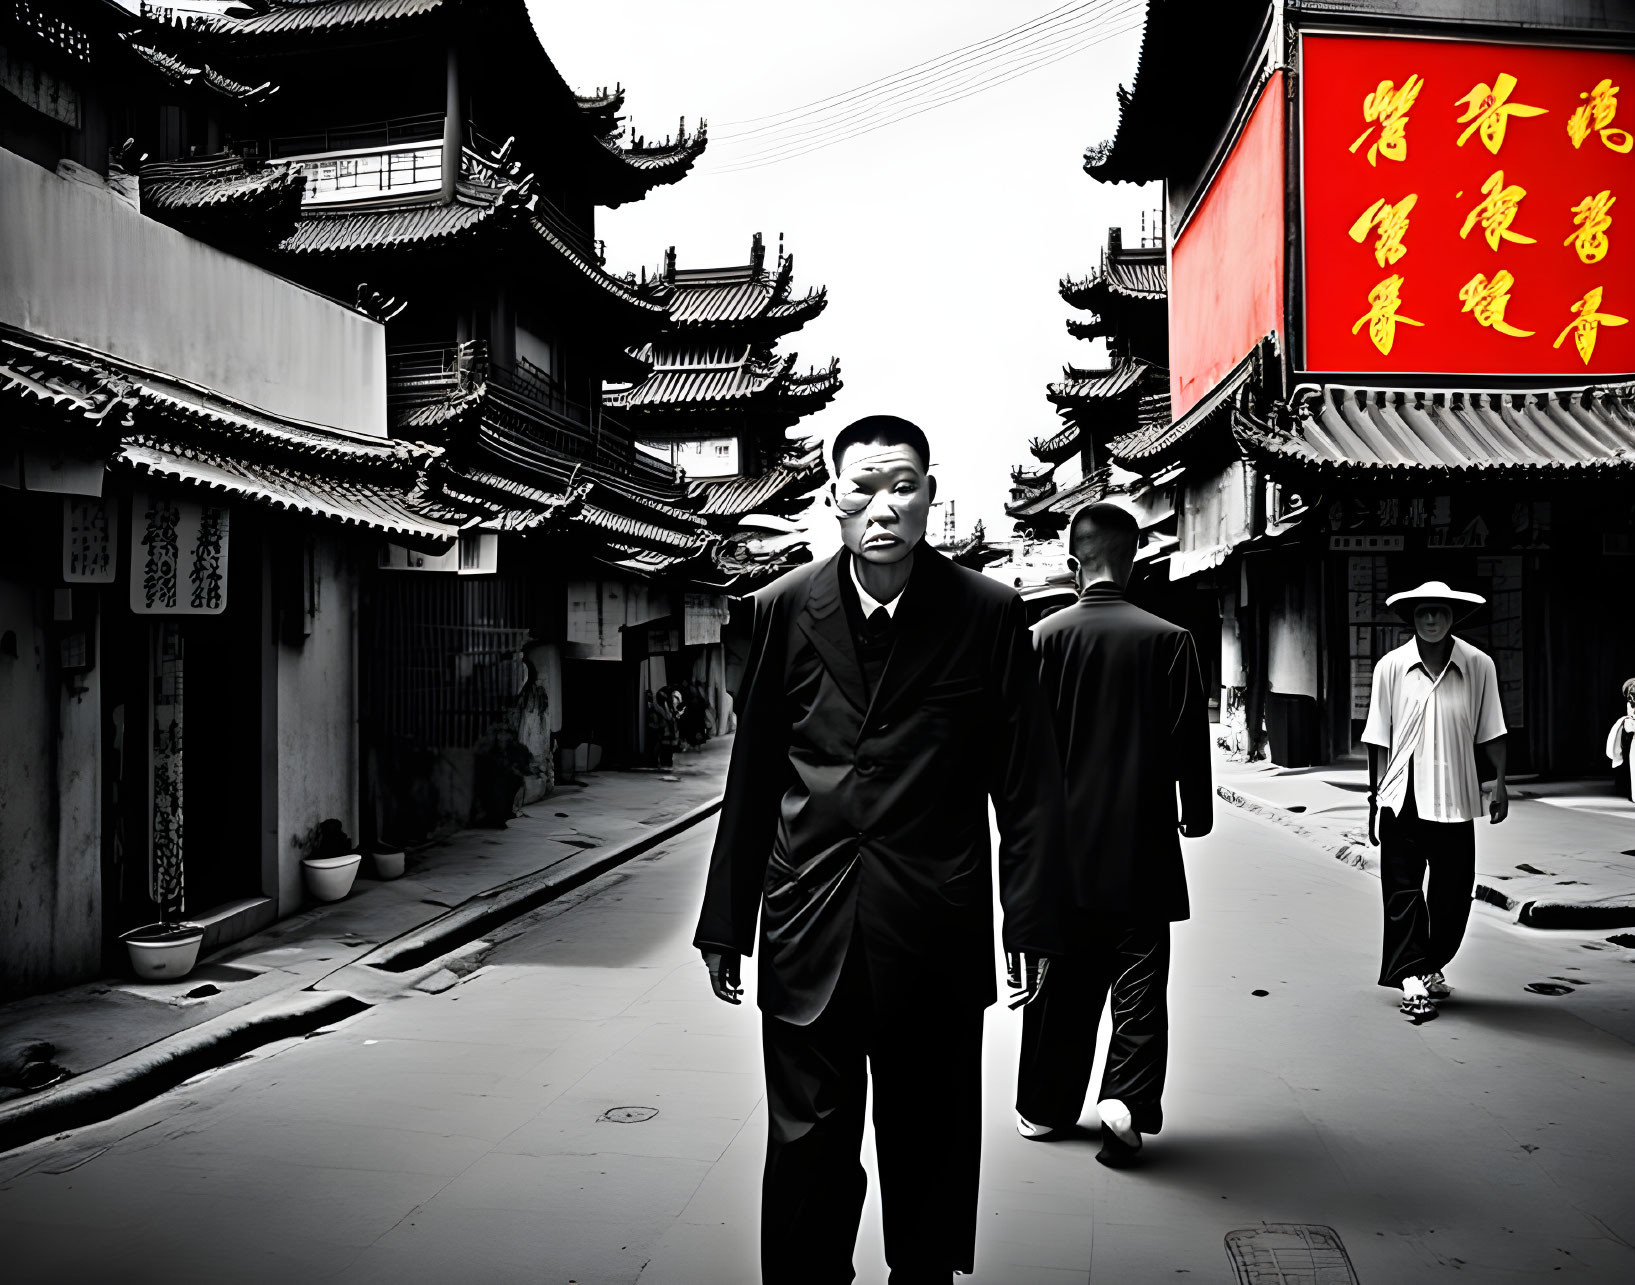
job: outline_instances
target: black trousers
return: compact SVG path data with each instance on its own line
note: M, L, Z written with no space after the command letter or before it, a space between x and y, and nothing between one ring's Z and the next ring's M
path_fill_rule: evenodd
M912 1010L878 1005L861 949L853 947L827 1009L812 1023L803 1027L763 1014L763 1048L769 1112L769 1135L762 1197L761 1256L764 1285L841 1285L854 1279L852 1259L867 1183L860 1157L867 1086L872 1074L874 1123L886 1252L892 1285L948 1284L955 1270L973 1270L980 1157L982 1008L951 1007L928 995Z
M1162 1126L1162 1095L1166 1076L1168 1039L1167 988L1170 954L1169 923L1099 917L1079 911L1076 926L1077 951L1052 962L1041 994L1024 1010L1016 1110L1031 1123L1054 1128L1071 1127L1082 1113L1092 1071L1097 1029L1104 1004L1111 997L1112 1031L1098 1100L1119 1099L1131 1110L1133 1128L1144 1134L1158 1133Z
M1432 822L1418 817L1411 772L1407 795L1400 813L1388 808L1381 812L1379 826L1381 883L1384 915L1382 957L1379 985L1397 988L1406 977L1443 970L1458 950L1468 923L1474 879L1474 822Z

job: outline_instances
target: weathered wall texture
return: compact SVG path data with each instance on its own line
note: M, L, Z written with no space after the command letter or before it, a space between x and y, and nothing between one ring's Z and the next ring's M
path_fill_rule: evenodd
M1309 565L1302 570L1291 569L1292 573L1282 586L1281 593L1273 597L1269 610L1268 669L1270 691L1281 694L1318 697L1320 693L1319 678L1320 639L1322 616L1316 569Z
M93 976L100 966L100 858L97 761L99 693L96 670L87 677L85 694L67 697L47 654L54 642L36 588L0 578L0 736L0 997L28 994ZM67 780L60 780L58 765L64 756L81 766Z
M195 382L279 415L375 435L385 435L384 327L348 308L194 240L133 210L105 190L58 176L8 151L0 153L0 323L83 344L148 368Z
M308 621L311 632L301 644L277 643L278 853L278 912L281 917L301 909L303 894L300 862L321 820L332 817L340 819L347 834L359 840L357 698L354 644L358 580L355 564L344 545L320 535L315 547L318 611Z

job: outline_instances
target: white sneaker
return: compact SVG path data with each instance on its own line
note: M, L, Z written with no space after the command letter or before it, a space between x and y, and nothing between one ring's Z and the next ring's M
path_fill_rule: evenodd
M1033 1123L1018 1113L1016 1117L1018 1133L1024 1138L1032 1140L1042 1140L1050 1138L1058 1132L1056 1128Z
M1442 971L1438 970L1422 976L1420 980L1423 984L1427 995L1433 1001L1442 1000L1450 997L1454 989L1448 984Z
M1139 1148L1141 1144L1140 1134L1133 1128L1132 1114L1122 1101L1115 1099L1109 1099L1098 1102L1097 1111L1103 1125L1128 1147Z

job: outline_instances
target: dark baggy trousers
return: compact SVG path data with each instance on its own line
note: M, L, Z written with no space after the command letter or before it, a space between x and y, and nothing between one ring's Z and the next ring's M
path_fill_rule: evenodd
M1474 879L1474 822L1429 822L1418 817L1411 772L1402 811L1383 810L1379 820L1380 870L1384 913L1382 960L1379 985L1398 988L1405 978L1443 970L1458 950L1468 923Z
M860 949L852 949L828 1006L814 1022L803 1027L763 1014L763 1050L769 1111L769 1136L762 1197L761 1256L764 1285L841 1285L854 1279L852 1256L867 1184L860 1157L868 1081L872 1074L874 1123L887 1259L892 1285L948 1284L955 1270L973 1270L980 1157L982 1008L951 1007L929 994L917 1008L880 1011Z
M1040 995L1024 1011L1016 1110L1033 1124L1056 1128L1073 1126L1083 1111L1094 1059L1097 1029L1103 1007L1111 995L1112 1031L1098 1100L1119 1099L1131 1110L1133 1128L1147 1135L1161 1130L1168 1041L1167 987L1170 953L1169 923L1098 917L1080 910L1075 925L1077 951L1052 962Z

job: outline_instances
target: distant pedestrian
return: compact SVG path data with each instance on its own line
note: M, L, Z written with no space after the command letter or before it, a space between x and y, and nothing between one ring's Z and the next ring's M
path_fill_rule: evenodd
M1635 745L1635 678L1630 678L1623 684L1621 693L1625 703L1625 713L1613 723L1606 741L1606 753L1612 766L1615 790L1635 802L1635 774L1632 770L1632 749Z
M1495 825L1507 817L1506 733L1495 664L1488 655L1452 633L1454 621L1485 602L1481 596L1431 581L1386 599L1415 630L1415 638L1381 657L1374 670L1369 715L1361 738L1369 747L1369 842L1379 845L1384 924L1380 985L1401 989L1400 1012L1417 1023L1436 1017L1435 1002L1451 994L1444 971L1460 946L1467 925L1474 882L1474 819L1483 809L1476 748L1482 748L1497 777L1488 816Z
M873 416L847 426L834 441L831 494L845 547L832 558L793 571L756 593L753 639L736 699L738 725L696 938L717 997L739 1004L740 959L760 944L758 989L769 1116L761 1210L762 1279L770 1285L849 1282L866 1181L859 1154L871 1081L887 1263L893 1285L949 1285L954 1271L971 1272L978 1222L983 1012L996 999L988 799L999 828L998 882L1014 1007L1040 994L1048 960L1063 948L1062 786L1019 597L1007 587L955 564L923 541L934 490L924 432L899 417Z
M649 747L654 757L654 765L661 769L669 769L673 764L673 751L671 723L652 689L645 691L645 725Z
M1130 511L1105 501L1078 510L1071 523L1069 565L1080 593L1077 601L1033 628L1042 688L1053 717L1066 791L1068 862L1075 893L1070 954L1052 964L1050 986L1024 1014L1016 1104L1022 1136L1039 1139L1059 1136L1077 1122L1086 1101L1102 1008L1111 996L1112 1030L1097 1105L1103 1143L1096 1159L1115 1167L1131 1161L1142 1146L1141 1135L1161 1130L1168 1039L1167 990L1171 923L1190 917L1179 835L1202 837L1212 829L1211 752L1206 701L1192 634L1129 603L1125 595L1140 532Z

